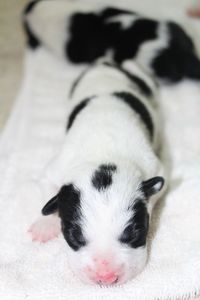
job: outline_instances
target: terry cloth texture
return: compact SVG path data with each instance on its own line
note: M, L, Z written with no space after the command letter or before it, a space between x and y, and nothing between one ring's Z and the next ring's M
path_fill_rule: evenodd
M200 83L185 81L172 87L162 87L161 94L161 104L166 124L166 152L165 159L171 168L171 182L169 191L165 199L159 202L153 215L153 222L150 234L151 245L148 264L143 273L133 280L122 286L108 287L89 286L82 283L74 276L69 268L65 251L66 243L62 236L45 244L32 243L26 232L32 222L37 218L46 199L42 199L35 182L43 170L59 149L65 133L68 92L72 81L82 68L64 64L43 48L33 53L27 51L23 84L15 105L12 114L0 139L0 299L5 300L41 299L50 300L113 300L146 300L189 299L196 295L200 295L200 168ZM183 8L187 1L180 6L177 1L170 1L166 6L166 1L140 1L125 1L133 7L152 14L156 9L160 10L160 16L165 15L180 18L182 23ZM191 28L197 29L198 24L191 24Z

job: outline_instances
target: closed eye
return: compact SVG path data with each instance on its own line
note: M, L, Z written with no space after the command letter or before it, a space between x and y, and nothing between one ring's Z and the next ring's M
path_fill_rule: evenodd
M148 230L147 228L143 228L137 229L134 230L134 226L131 224L125 228L125 229L119 239L120 242L127 245L128 246L132 248L137 248L145 245L146 243L147 234Z
M79 225L75 224L71 224L71 226L65 226L63 223L62 225L62 229L64 237L66 240L68 244L72 249L76 251L80 249L81 247L85 246L87 242L83 235L82 231Z
M131 225L130 225L126 227L123 233L120 238L120 241L124 243L129 243L137 239L139 235L139 232L137 231L133 233L133 230Z
M140 199L136 200L131 208L133 214L132 218L130 218L126 227L122 233L119 239L120 242L123 243L132 248L137 248L145 245L149 226L149 215L147 210L146 203Z

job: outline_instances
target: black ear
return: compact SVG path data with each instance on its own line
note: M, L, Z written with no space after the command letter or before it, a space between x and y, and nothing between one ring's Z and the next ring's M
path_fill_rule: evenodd
M142 190L145 196L146 197L148 198L157 193L161 190L164 184L164 178L162 177L157 176L150 179L142 182L141 186L141 190Z
M55 213L58 209L58 197L59 199L58 193L57 195L52 198L52 199L48 201L46 205L43 207L42 212L43 215L47 215Z

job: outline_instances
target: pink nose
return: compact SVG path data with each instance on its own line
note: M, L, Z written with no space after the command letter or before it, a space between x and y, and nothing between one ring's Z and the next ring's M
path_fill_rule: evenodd
M95 277L94 276L94 280L98 283L107 284L112 284L117 281L118 277L114 272L107 272L109 273L100 274L102 273L97 273Z

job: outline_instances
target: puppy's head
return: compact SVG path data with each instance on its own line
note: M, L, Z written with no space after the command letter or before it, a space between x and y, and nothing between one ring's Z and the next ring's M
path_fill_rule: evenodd
M151 202L157 193L162 189L164 181L162 177L156 177L143 181L141 173L136 168L110 163L102 164L97 167L81 168L71 172L72 181L65 185L63 185L57 195L50 200L45 206L41 212L46 215L59 211L58 212L61 219L63 235L68 245L69 262L74 272L82 280L89 283L106 284L123 283L134 277L143 270L147 260L147 253L146 242L149 225L149 217L151 213Z

